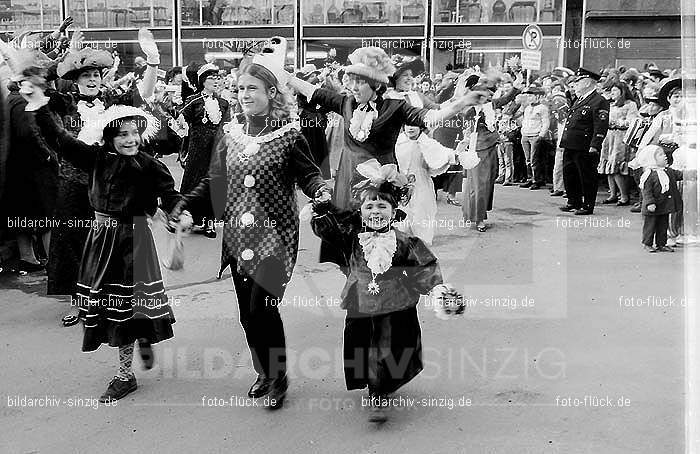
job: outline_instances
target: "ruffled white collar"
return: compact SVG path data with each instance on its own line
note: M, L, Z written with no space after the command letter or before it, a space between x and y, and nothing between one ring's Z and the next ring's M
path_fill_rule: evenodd
M395 230L391 229L387 232L382 233L378 232L364 232L358 233L359 242L362 248L364 257L372 274L372 280L367 287L370 294L378 294L379 290L379 286L376 282L377 275L384 273L392 266L392 260L397 248L397 242Z

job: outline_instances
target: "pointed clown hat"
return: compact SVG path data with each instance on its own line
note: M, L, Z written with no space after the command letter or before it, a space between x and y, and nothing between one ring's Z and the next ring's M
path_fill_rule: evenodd
M252 60L252 63L260 65L269 70L276 78L280 84L285 84L290 74L284 69L287 50L287 41L284 37L274 36L267 41L263 47L261 53L255 55Z
M345 73L359 75L381 83L389 83L389 77L395 73L396 69L391 60L384 50L378 47L371 46L369 47L361 47L352 52L348 57L351 64L344 68Z
M123 105L113 105L100 114L86 121L84 126L78 135L78 139L87 144L104 144L103 137L104 129L110 125L114 125L117 120L130 117L136 117L139 130L144 141L148 141L156 136L160 128L160 121L152 115L141 109L135 107Z

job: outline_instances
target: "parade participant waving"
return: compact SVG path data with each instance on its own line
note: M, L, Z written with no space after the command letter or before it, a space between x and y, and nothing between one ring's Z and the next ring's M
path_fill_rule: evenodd
M35 118L44 139L55 144L57 153L66 161L89 175L89 201L95 212L79 268L76 297L84 323L83 351L94 351L103 343L119 348L119 371L99 400L103 402L122 398L137 388L136 379L131 369L134 347L136 340L146 369L153 365L152 344L171 338L174 318L166 297L154 243L146 217L154 215L160 198L164 209L170 210L180 198L168 169L159 161L140 150L142 144L156 133L158 126L155 118L138 108L118 105L110 107L83 127L81 134L86 142L75 139L67 130L58 125L47 106L49 100L39 86L34 86L31 95L27 95L26 111L35 111Z
M384 99L402 99L407 101L412 107L436 109L440 108L440 104L430 100L426 95L419 91L413 90L414 81L417 76L425 71L425 65L419 57L411 59L405 57L396 64L396 70L389 80L391 87L385 92Z
M327 244L338 249L349 263L349 273L341 295L341 308L347 310L343 340L345 380L348 390L368 388L371 407L370 422L384 422L387 417L384 411L386 397L414 378L423 369L422 360L421 330L416 308L421 295L430 294L438 300L448 293L455 293L451 287L444 285L438 261L422 240L397 230L392 226L398 205L407 195L407 177L398 171L395 164L382 165L375 159L358 165L357 172L368 179L355 186L355 195L360 205L360 210L340 212L327 203L316 203L311 221L314 232Z
M440 109L422 109L411 107L404 99L386 99L384 95L389 79L396 71L384 49L376 47L363 47L352 52L349 57L351 64L344 69L349 78L350 95L339 94L327 89L318 88L294 76L289 77L289 85L307 97L311 103L320 104L343 116L345 121L345 146L352 158L346 162L341 162L341 166L351 166L354 173L350 180L338 180L335 184L333 204L342 209L350 208L352 204L351 187L362 179L354 170L357 164L375 157L381 164L396 163L395 145L402 126L406 124L426 128L430 128L455 115L468 106L477 104L482 98L483 93L467 93L463 83L457 90L455 99ZM339 169L337 174L342 175L347 173Z
M247 394L254 399L270 394L270 408L281 407L287 389L285 334L276 301L281 301L295 265L298 251L299 223L295 184L299 185L308 197L331 196L311 155L307 142L301 133L299 122L291 120L291 98L279 80L285 77L283 66L286 49L286 39L274 37L267 49L241 68L238 79L238 97L244 113L234 117L216 146L208 176L170 214L176 220L185 208L196 215L213 203L214 212L224 220L221 272L230 265L239 308L240 317L258 377Z
M114 57L108 52L87 47L81 49L81 32L75 31L71 45L71 49L57 67L57 76L75 83L76 90L66 95L54 93L51 100L51 109L62 118L63 125L71 135L85 142L87 138L80 133L84 125L92 123L108 107L115 104L140 105L153 94L160 57L154 38L148 30L142 28L139 32L139 45L147 57L147 65L142 82L132 91L124 93L102 87L102 70L112 67ZM47 293L51 295L70 295L74 293L82 251L89 232L89 227L77 227L71 224L78 220L91 219L94 215L88 199L88 172L64 158L60 158L60 177L55 212L60 224L52 229L52 238L47 267L48 281ZM67 327L78 322L76 310L62 319Z
M221 79L219 75L219 68L213 64L207 63L197 70L197 88L199 92L189 97L185 102L181 112L181 122L186 122L188 131L187 149L184 160L184 171L180 191L185 194L193 190L206 175L209 167L215 137L218 129L230 121L229 103L218 96ZM206 210L194 219L196 226L194 231L205 235L210 238L215 238L216 234L213 224L213 212Z

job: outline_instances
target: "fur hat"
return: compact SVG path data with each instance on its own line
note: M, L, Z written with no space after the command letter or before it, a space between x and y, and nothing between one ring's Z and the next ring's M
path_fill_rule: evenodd
M145 123L144 132L140 135L145 142L155 137L160 128L160 124L157 118L141 109L135 107L123 105L113 105L100 114L88 121L78 135L78 139L87 144L103 143L103 133L105 128L115 121L127 117L141 117Z
M363 76L381 83L389 83L389 77L395 73L395 68L386 52L380 47L361 47L352 52L348 57L351 63L351 65L345 67L345 72L351 74Z
M57 75L63 79L76 80L83 71L94 69L102 69L111 67L113 64L113 57L108 51L102 50L98 50L88 47L75 51L71 51L65 57L57 66Z

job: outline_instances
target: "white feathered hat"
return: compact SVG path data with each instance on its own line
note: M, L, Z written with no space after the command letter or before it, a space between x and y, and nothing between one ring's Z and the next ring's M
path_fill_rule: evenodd
M274 36L267 41L261 52L253 57L252 63L260 65L269 70L276 78L279 83L285 84L290 74L284 69L287 49L287 41L284 37Z
M369 46L359 48L352 52L348 57L352 65L344 67L345 73L357 74L382 83L389 83L389 77L393 75L396 69L391 60L384 50L378 47Z
M155 137L160 128L160 123L157 118L143 110L135 107L123 105L115 105L110 107L100 114L86 121L84 126L78 135L78 139L87 144L104 144L103 137L103 132L106 127L117 120L129 117L138 117L143 119L145 126L138 128L143 131L140 135L145 142ZM139 120L139 126L143 125Z

